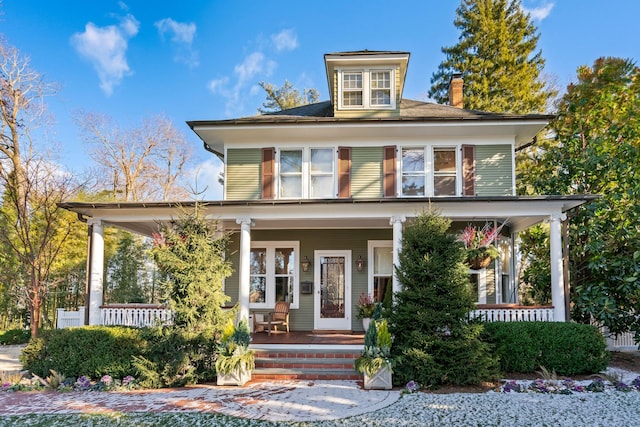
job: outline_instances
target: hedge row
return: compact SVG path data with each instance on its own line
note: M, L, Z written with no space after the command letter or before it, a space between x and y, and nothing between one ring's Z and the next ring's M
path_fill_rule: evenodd
M108 375L119 379L131 374L140 380L140 384L146 387L180 386L214 378L215 341L203 335L188 334L182 331L170 328L142 328L91 326L43 331L39 337L31 341L25 348L20 358L24 368L37 375L45 377L50 375L50 369L69 377L78 377L85 375L96 378Z
M500 369L506 373L530 373L538 371L543 367L550 372L555 371L558 375L569 376L579 374L591 374L599 372L607 367L609 358L604 337L595 326L574 323L552 322L494 322L484 324L484 332L483 339L492 345L499 359Z
M119 327L91 326L87 327L42 331L40 337L30 341L20 357L24 368L40 376L48 376L51 369L70 377L85 375L97 378L107 374L117 378L133 375L142 379L145 386L152 387L177 386L212 379L215 375L213 365L215 354L214 340L201 336L187 335L177 330L156 328L142 329ZM500 370L505 373L530 373L538 371L543 367L560 375L566 376L597 373L607 367L608 357L605 339L595 327L581 324L553 322L518 322L508 323L496 322L484 324L482 339L491 345L494 352L499 358Z

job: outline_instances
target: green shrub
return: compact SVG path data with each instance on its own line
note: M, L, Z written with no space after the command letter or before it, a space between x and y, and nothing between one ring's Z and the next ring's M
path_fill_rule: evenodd
M132 356L142 354L147 346L146 342L142 339L138 329L122 327L89 326L91 327L72 328L43 331L38 338L31 341L23 351L20 359L26 369L35 374L42 377L49 375L51 369L68 377L78 377L84 375L94 378L98 378L104 375L109 375L115 378L122 378L135 372L132 362Z
M170 327L144 328L141 333L147 344L145 352L135 357L134 365L139 376L139 383L144 387L152 388L169 387L177 387L204 381L211 381L215 376L214 362L215 354L215 338L205 333L194 333L188 332L181 328Z
M606 350L606 341L596 327L584 324L557 322L496 322L485 324L483 338L494 347L496 355L499 357L500 369L504 372L532 373L543 367L560 375L569 376L579 374L591 374L599 372L607 367L609 354Z
M0 345L8 345L25 344L29 342L31 335L30 330L22 329L10 329L0 334Z

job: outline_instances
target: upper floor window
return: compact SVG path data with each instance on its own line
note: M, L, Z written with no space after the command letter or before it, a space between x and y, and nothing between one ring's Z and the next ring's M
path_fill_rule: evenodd
M365 69L363 70L344 70L340 71L339 86L339 96L340 108L349 109L367 108L376 109L384 109L395 108L395 101L394 88L392 83L394 74L393 70L373 70Z
M457 193L457 175L456 148L434 148L434 196L455 196Z
M335 148L311 148L310 149L280 150L279 155L279 198L328 198L335 197Z
M457 147L436 147L432 149L423 147L410 147L402 149L401 166L401 195L406 196L414 196L418 197L430 195L439 196L454 196L459 194L460 168L458 162Z
M372 106L387 106L391 105L391 71L377 71L375 72L371 72L371 94L370 98Z
M363 104L363 89L362 72L351 72L347 73L343 73L342 96L342 104L346 107L350 107L355 106L360 108Z
M425 152L423 148L404 148L402 151L402 195L407 196L425 196L426 185Z

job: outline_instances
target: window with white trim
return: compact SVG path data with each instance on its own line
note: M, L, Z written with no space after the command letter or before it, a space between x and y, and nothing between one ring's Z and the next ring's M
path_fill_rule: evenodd
M279 150L279 172L278 197L282 199L293 198L332 198L336 196L336 175L335 171L336 153L336 147L324 148L286 149Z
M393 268L393 249L391 240L385 241L368 241L369 277L368 293L373 296L374 300L378 302L382 302L387 292L392 292Z
M363 89L362 72L344 72L342 78L342 105L346 107L363 107Z
M426 193L426 174L424 150L423 148L403 148L401 161L402 163L401 169L402 173L402 196L424 196Z
M457 159L456 153L457 149L454 147L449 147L445 148L434 148L434 179L434 196L454 196L458 194L457 189L457 179L458 171L456 157Z
M298 263L299 242L295 241L269 242L256 242L251 243L250 258L250 285L249 304L250 308L274 308L275 302L286 301L291 302L291 308L298 308L299 285L298 280Z
M447 147L405 147L401 148L400 171L401 176L400 183L400 195L413 197L434 196L455 196L460 194L461 190L460 180L461 172L461 165L457 153L460 148L459 146L451 146Z
M339 108L344 109L391 109L395 108L395 89L394 85L395 73L394 69L359 69L357 70L345 69L339 71Z

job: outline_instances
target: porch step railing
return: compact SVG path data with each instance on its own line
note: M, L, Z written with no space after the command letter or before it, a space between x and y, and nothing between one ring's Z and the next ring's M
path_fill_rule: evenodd
M168 324L172 322L172 311L161 305L141 304L123 304L121 305L106 305L101 308L101 325L115 325L139 327L149 327L158 323L163 324Z
M554 321L553 307L549 306L527 306L505 305L478 305L477 309L470 312L469 316L473 319L477 319L486 322L511 322L534 321Z
M347 349L336 349L329 346L325 349L312 349L296 348L293 344L284 349L267 349L252 345L251 347L256 351L256 367L252 374L252 380L360 380L363 376L354 370L354 361L361 353L361 348Z

